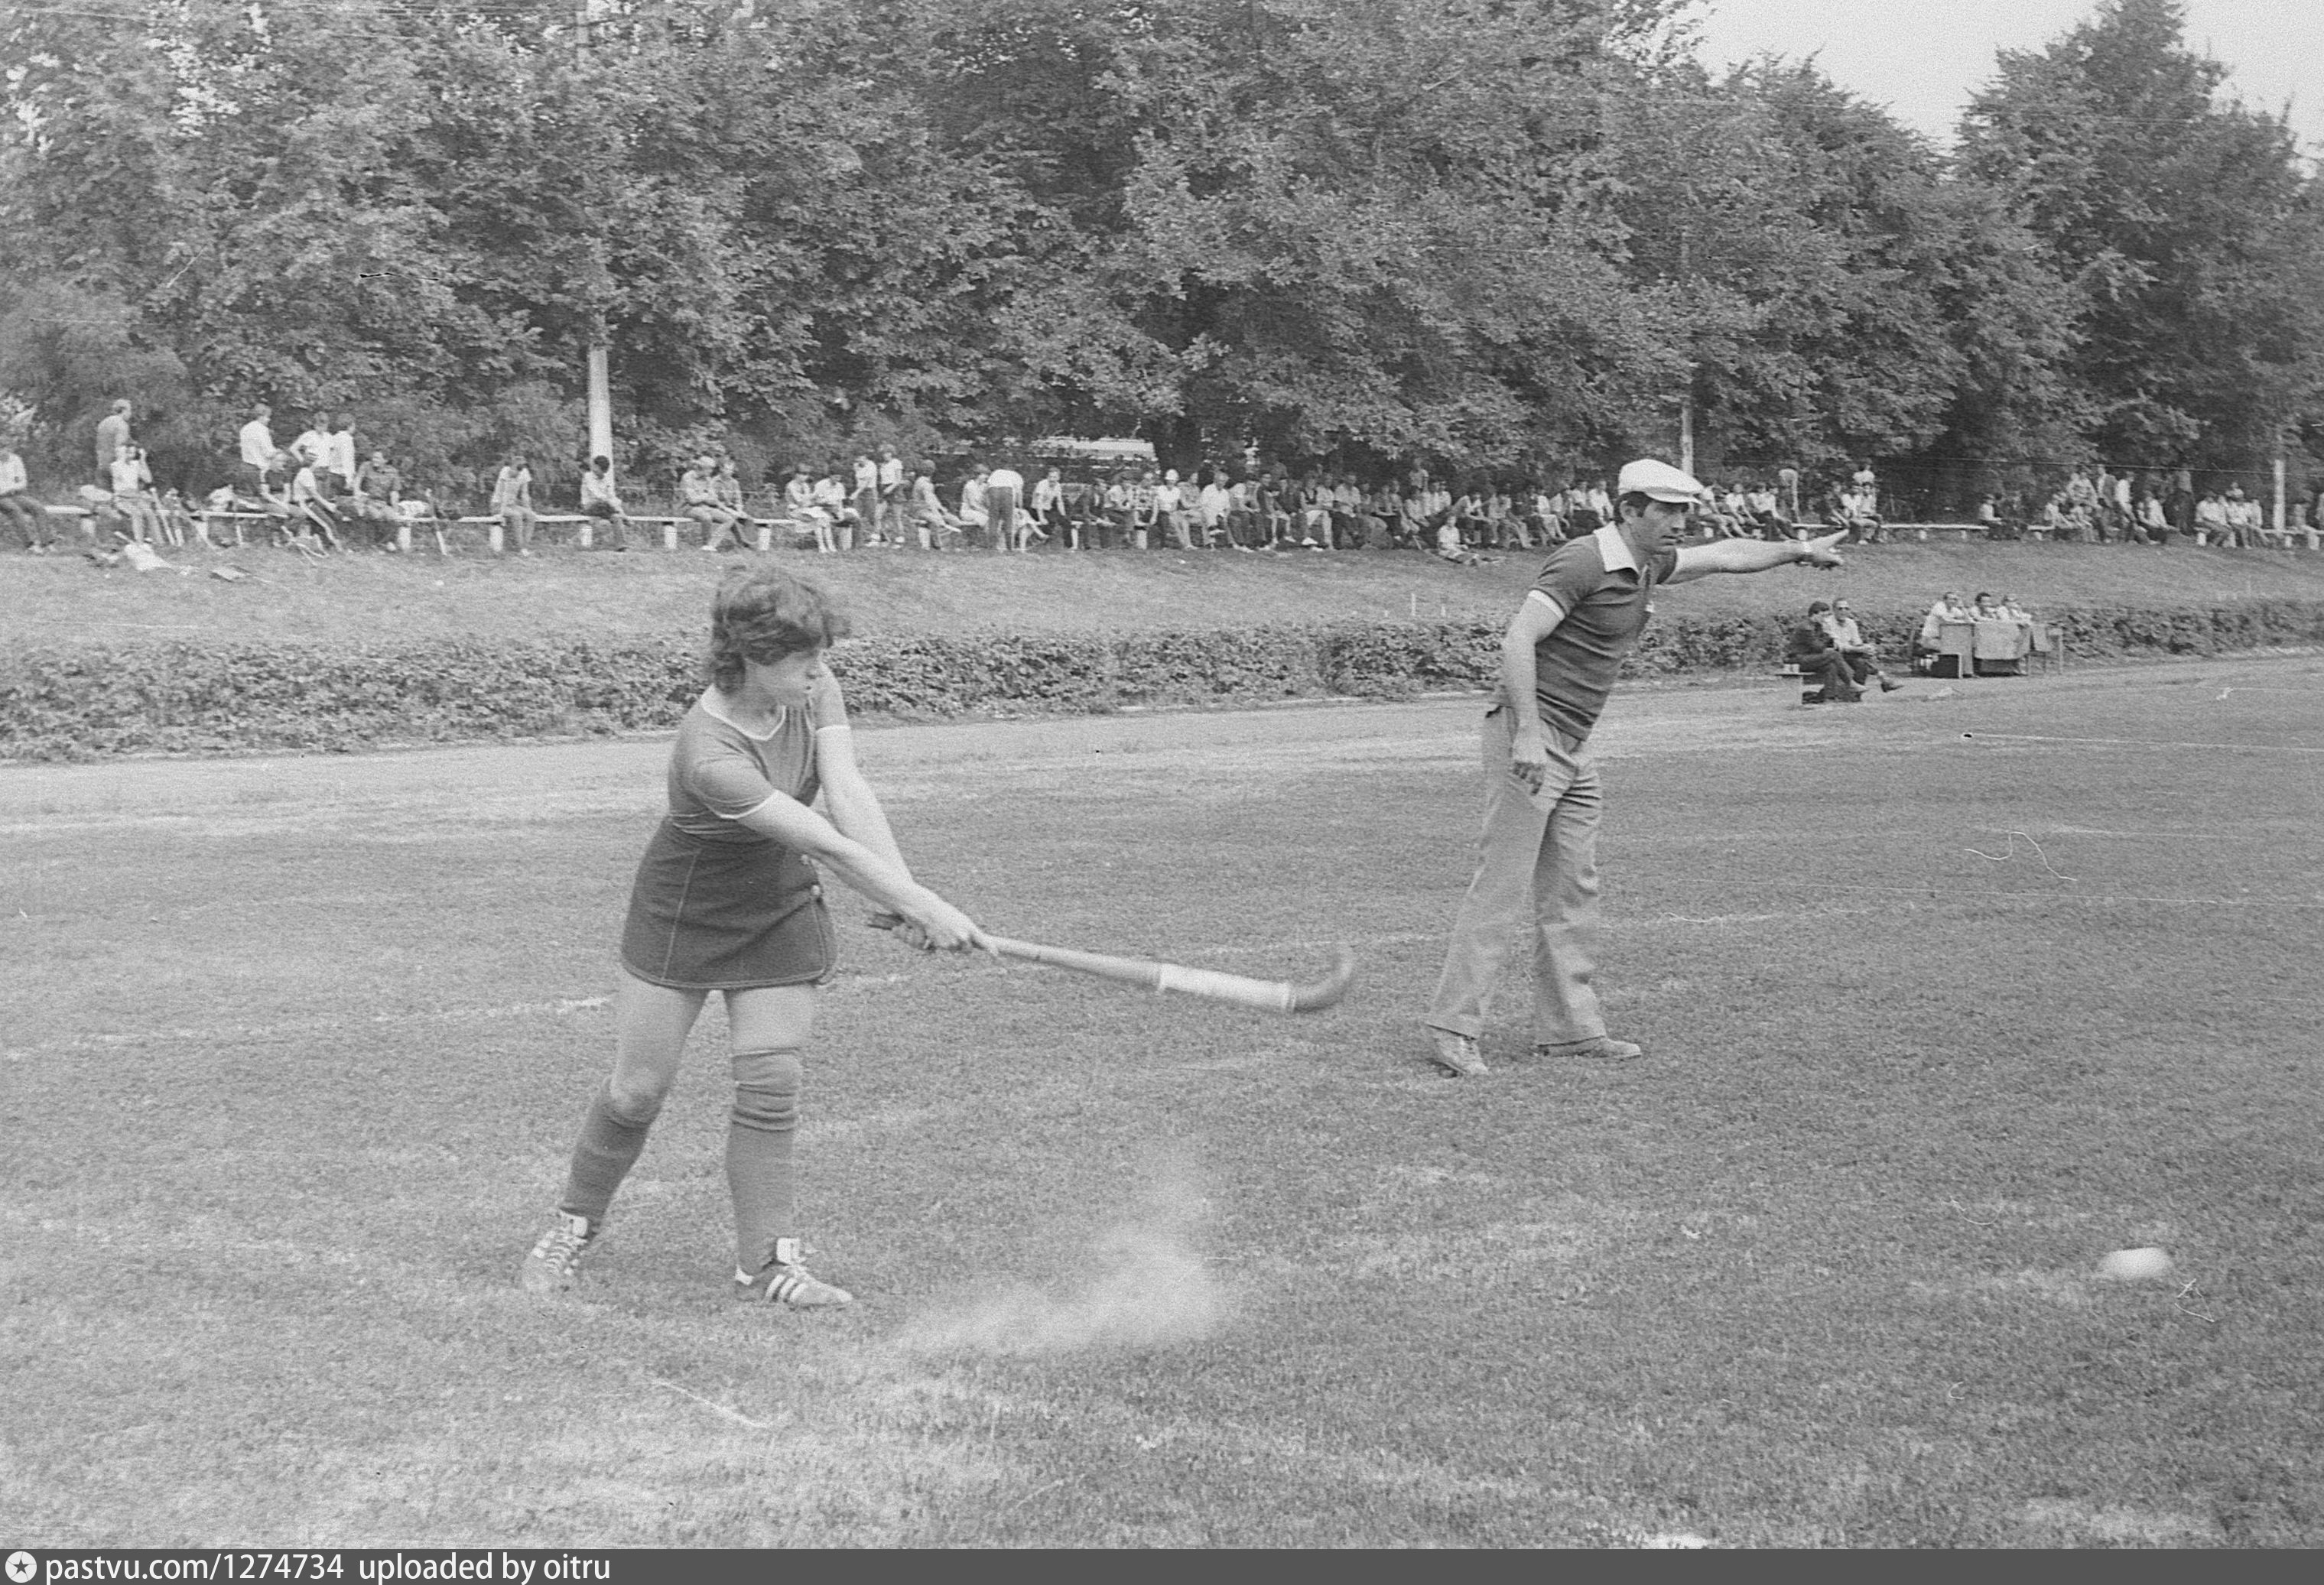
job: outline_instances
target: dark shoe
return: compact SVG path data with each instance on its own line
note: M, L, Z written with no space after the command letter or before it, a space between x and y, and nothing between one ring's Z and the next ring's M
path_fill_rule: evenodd
M1608 1037L1601 1037L1597 1039L1564 1045L1538 1044L1533 1048L1536 1058L1563 1058L1576 1057L1594 1061L1624 1062L1640 1059L1646 1055L1642 1046Z
M1896 691L1903 686L1899 683L1884 676L1880 680L1880 687L1883 693Z

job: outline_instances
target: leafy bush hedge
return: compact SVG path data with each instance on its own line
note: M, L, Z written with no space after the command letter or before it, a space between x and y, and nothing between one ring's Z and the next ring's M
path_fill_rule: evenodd
M0 758L56 760L142 752L205 753L357 750L391 743L624 732L673 726L700 689L697 651L689 644L575 640L556 643L457 640L402 647L165 643L28 650L0 659ZM1489 685L1498 665L1499 621L1455 619L1107 634L1040 633L870 638L844 645L832 658L857 714L901 718L1098 713L1133 705L1253 702L1327 695L1382 698ZM2206 654L2276 645L2324 643L2324 601L2263 600L2215 607L2092 607L2053 617L2072 655L2093 659L2136 653ZM1784 622L1767 616L1659 619L1625 666L1631 676L1662 676L1772 667L1784 651ZM1868 619L1868 634L1891 656L1905 654L1919 616L1891 613Z

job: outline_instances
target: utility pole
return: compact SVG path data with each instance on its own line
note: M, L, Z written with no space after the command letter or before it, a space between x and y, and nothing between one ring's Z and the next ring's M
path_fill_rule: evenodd
M613 437L607 332L602 301L592 304L586 364L590 456L604 456L611 463L614 458ZM586 61L592 45L592 22L596 0L576 0L578 57ZM605 275L604 242L601 235L593 239L594 262L600 284Z

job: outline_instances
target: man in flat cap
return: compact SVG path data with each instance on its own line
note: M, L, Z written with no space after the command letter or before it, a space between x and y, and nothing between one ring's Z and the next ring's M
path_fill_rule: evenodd
M1645 628L1654 587L1716 573L1755 573L1794 563L1836 567L1844 530L1812 540L1725 539L1681 547L1674 544L1705 487L1690 475L1660 461L1641 458L1620 470L1612 522L1554 549L1502 640L1500 681L1484 721L1482 753L1489 791L1476 871L1457 915L1426 1022L1434 1064L1453 1076L1478 1077L1489 1072L1477 1045L1493 985L1527 925L1535 929L1533 1040L1536 1055L1625 1061L1644 1055L1638 1045L1609 1037L1592 982L1599 917L1595 846L1602 806L1599 776L1584 747L1627 655Z

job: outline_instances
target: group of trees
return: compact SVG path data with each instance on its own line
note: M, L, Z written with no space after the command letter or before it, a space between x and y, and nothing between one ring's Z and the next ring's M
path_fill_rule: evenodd
M422 472L456 485L518 445L542 459L577 458L585 348L609 346L624 465L653 470L715 440L751 468L887 443L921 453L1019 434L1142 432L1173 460L1231 448L1374 465L1405 457L1557 475L1643 450L1673 454L1683 410L1709 467L1824 469L1854 456L1967 490L2015 465L2104 456L2119 464L2247 468L2324 434L2324 211L2288 128L2218 96L2221 69L2186 50L2176 0L2110 0L2044 52L2003 56L1948 154L1800 62L1765 60L1715 78L1687 50L1686 0L14 0L0 17L10 143L0 153L0 392L30 410L32 449L78 465L88 426L111 397L132 396L162 473L223 458L248 402L342 410Z

